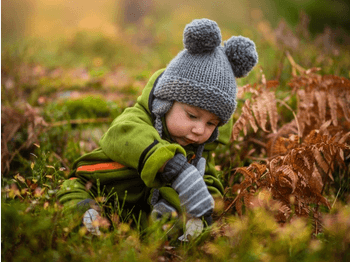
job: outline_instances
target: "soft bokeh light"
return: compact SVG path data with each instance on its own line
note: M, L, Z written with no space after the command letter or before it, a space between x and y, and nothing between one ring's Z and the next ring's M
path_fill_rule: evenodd
M325 0L310 0L306 1L288 0L281 2L269 0L260 1L254 0L245 1L233 0L210 1L206 0L182 0L178 1L144 0L106 0L102 1L86 0L10 0L2 1L2 39L30 36L51 39L57 37L68 36L80 30L93 30L109 35L118 34L120 28L128 28L134 26L139 30L142 23L151 23L155 24L164 23L164 30L170 24L170 29L172 24L177 24L181 27L195 18L208 17L231 29L248 27L265 18L275 27L282 17L288 22L295 25L298 21L299 11L304 10L311 18L310 25L312 30L320 32L325 25L347 28L349 24L348 18L350 13L350 8L343 0L339 0L330 2Z

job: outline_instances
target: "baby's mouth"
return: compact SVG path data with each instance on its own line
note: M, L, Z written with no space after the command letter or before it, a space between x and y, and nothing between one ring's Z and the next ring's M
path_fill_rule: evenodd
M183 139L186 143L190 144L194 144L197 143L197 142L190 139L185 138Z

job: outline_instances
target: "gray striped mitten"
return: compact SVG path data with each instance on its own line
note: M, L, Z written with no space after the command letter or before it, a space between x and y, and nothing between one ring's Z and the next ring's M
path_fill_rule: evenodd
M206 159L203 157L201 157L198 162L196 166L197 169L202 177L204 177L206 165Z
M203 179L205 168L205 159L199 161L200 164L201 174L196 167L188 163L186 157L182 154L177 154L170 160L169 160L164 169L164 171L161 175L161 178L166 182L170 182L179 195L180 201L181 206L185 208L187 213L195 217L210 216L213 210L214 206L214 200L212 196L211 196Z
M211 214L213 210L214 206L214 200L209 192L207 187L202 177L197 168L190 164L186 162L183 166L181 172L175 180L173 181L172 186L179 194L181 206L185 207L187 213L195 217L202 217L200 216Z
M151 216L154 221L160 220L165 217L168 219L179 217L178 216L176 209L168 202L164 199L160 199L153 207L153 209L151 213Z

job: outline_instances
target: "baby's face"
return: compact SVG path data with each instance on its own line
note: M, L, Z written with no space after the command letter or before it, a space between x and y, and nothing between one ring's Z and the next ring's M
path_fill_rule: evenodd
M183 147L189 144L201 144L205 142L209 139L216 127L220 123L220 119L214 114L201 108L178 102L174 101L172 108L166 113L165 118L166 125L172 139Z

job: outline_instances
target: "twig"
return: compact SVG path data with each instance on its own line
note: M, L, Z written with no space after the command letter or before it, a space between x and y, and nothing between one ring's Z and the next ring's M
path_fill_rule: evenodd
M265 148L266 148L266 143L263 142L257 139L253 138L249 138L248 142L249 141L250 141L260 145Z
M107 117L109 118L103 118L85 119L78 119L68 120L51 123L49 123L50 128L51 127L55 127L70 124L80 124L93 123L110 122L114 119Z
M332 209L337 199L341 189L341 187L340 187L337 193L334 201L331 207L331 209Z
M301 73L305 73L306 70L302 67L296 63L290 54L289 51L286 51L286 55L288 59L292 66L292 73L295 77L296 75L296 70L297 70Z
M60 160L60 161L66 169L68 172L69 170L69 168L65 161L56 153L54 152L52 152L53 155Z
M220 216L218 219L219 221L223 216L224 215L225 215L228 210L234 205L237 200L241 195L241 193L239 193L236 197L231 203L224 211Z
M246 156L246 158L258 161L262 161L267 162L268 160L264 158L255 157L251 156Z
M293 109L287 104L283 101L279 99L276 99L276 101L280 103L286 107L292 112L295 119L298 131L298 137L299 135L298 141L299 139L298 144L300 144L300 141L301 135L299 123L296 115Z

